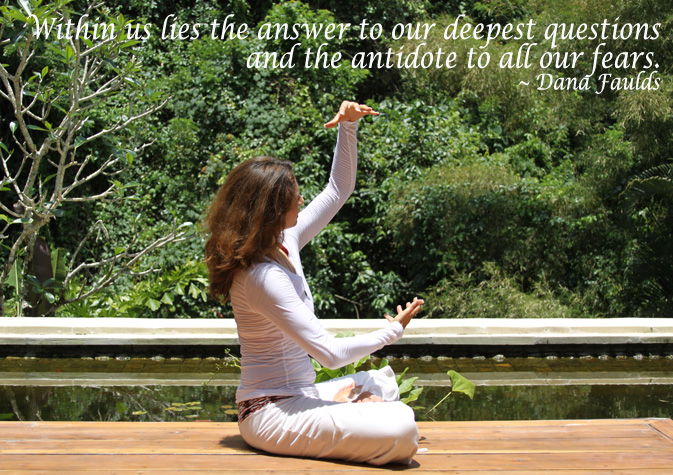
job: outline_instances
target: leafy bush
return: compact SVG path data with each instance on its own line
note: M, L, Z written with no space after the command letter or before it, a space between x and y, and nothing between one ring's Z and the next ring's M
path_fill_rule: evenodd
M556 297L545 281L535 282L530 292L522 292L520 283L515 278L507 276L491 262L485 262L483 269L485 276L484 280L478 281L468 274L457 274L442 280L428 291L426 298L427 306L425 313L427 317L452 318L559 318L586 317L590 316L580 302L573 302L569 305L562 303L562 299Z

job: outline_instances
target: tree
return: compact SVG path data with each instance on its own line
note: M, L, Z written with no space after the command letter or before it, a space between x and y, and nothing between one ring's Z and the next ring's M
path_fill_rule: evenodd
M43 235L48 223L63 216L65 207L124 198L133 185L114 180L149 144L138 139L135 126L167 104L162 94L141 84L141 64L137 46L150 30L119 15L114 16L101 4L90 5L81 17L74 13L69 0L40 1L20 0L20 8L4 3L0 10L0 43L3 49L0 71L0 107L12 112L3 114L3 129L7 131L5 120L10 116L7 132L0 136L0 164L2 171L0 217L5 223L0 232L6 260L0 271L0 316L5 314L4 283L14 287L18 314L50 314L59 306L83 299L108 286L123 274L142 274L152 270L139 270L142 259L159 247L184 239L189 223L173 224L164 235L143 240L135 238L113 251L83 254L93 237L105 234L105 222L94 222L75 248L69 252L59 250L52 256ZM65 298L64 290L75 278L85 283L75 295Z
M636 315L666 317L673 316L673 275L670 271L673 267L673 247L671 243L670 234L673 227L673 164L667 163L649 168L632 178L620 196L623 200L625 212L633 226L633 231L637 238L633 244L627 273L632 284L629 289L630 296L638 306Z

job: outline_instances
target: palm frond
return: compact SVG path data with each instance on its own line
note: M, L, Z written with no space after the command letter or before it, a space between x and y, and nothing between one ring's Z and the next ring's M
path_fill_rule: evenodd
M632 179L628 184L620 196L624 200L627 212L631 215L634 213L638 204L642 199L654 196L661 196L667 198L673 199L673 164L665 164L647 169Z

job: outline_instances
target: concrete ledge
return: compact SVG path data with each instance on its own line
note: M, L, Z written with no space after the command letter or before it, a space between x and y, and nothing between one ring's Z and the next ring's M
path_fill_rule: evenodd
M673 343L673 319L646 319L626 318L621 319L417 319L410 324L403 338L395 345L487 346L593 345L622 345L645 344L668 345ZM214 345L238 346L235 322L231 319L133 319L11 318L0 318L0 346L136 346L149 345L210 346ZM388 323L383 318L378 320L322 320L323 325L333 334L350 331L360 334L381 328Z

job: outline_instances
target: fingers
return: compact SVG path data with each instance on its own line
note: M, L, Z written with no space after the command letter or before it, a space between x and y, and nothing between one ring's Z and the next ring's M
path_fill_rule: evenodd
M344 120L348 106L348 101L343 101L341 105L339 110L332 120L325 124L325 128L332 128L336 126L340 122Z
M347 101L343 101L340 106L339 110L333 119L325 124L326 129L327 128L331 128L335 127L338 123L342 121L344 116L345 116L346 112L349 102Z
M324 127L327 128L332 128L336 126L340 121L339 119L339 115L337 112L337 115L330 121L326 123L325 123Z
M365 104L356 104L355 109L355 111L361 116L357 119L366 115L371 115L375 116L379 115L379 112L374 110L369 106Z
M401 304L397 306L397 311L398 315L394 318L387 314L384 315L389 322L397 321L405 328L411 319L417 315L421 308L424 303L424 301L415 297L412 302L407 302L404 309Z

